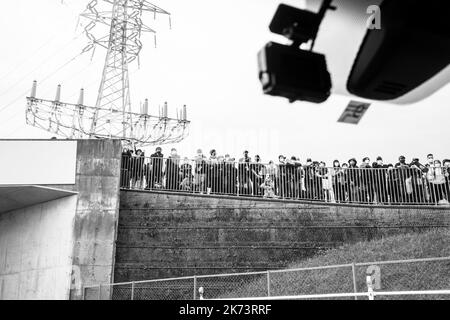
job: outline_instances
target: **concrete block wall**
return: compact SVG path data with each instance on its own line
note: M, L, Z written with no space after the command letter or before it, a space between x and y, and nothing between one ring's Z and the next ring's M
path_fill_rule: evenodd
M399 208L385 208L286 202L274 200L270 201L255 199L235 199L227 197L201 196L131 191L122 191L120 197L120 212L115 264L115 281L120 282L208 274L241 272L284 268L291 262L314 255L321 251L350 242L375 239L400 233L417 232L436 227L450 226L450 211L448 207L424 208L405 207Z

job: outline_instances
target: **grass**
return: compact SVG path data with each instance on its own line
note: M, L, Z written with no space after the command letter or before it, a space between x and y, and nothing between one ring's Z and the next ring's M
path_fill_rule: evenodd
M346 245L332 250L326 251L311 258L289 265L287 269L335 265L356 263L441 257L450 257L450 228L417 233L407 234L389 237L379 240ZM270 288L272 296L316 294L354 292L352 267L332 269L276 273L270 273ZM446 261L380 265L381 291L427 290L450 289L450 259ZM265 296L267 292L267 279L265 275L258 276L236 276L232 286L228 284L229 290L220 292L216 290L214 296L223 298ZM367 266L356 266L355 271L357 292L367 292L366 275L369 271ZM414 297L393 297L397 299L450 299L450 296L416 296ZM205 286L205 297L209 289Z

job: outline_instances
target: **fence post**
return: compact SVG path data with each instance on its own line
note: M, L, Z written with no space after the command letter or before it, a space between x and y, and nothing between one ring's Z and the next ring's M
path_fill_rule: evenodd
M373 281L371 276L367 276L366 280L368 288L368 296L369 300L374 300L373 282Z
M101 289L102 285L100 283L99 285L98 300L101 300Z
M85 287L83 284L81 287L82 292L81 295L81 299L84 300L85 300Z
M267 297L270 297L271 295L270 277L270 271L267 271Z
M135 286L135 282L132 282L131 285L131 300L134 300L134 294Z
M353 285L354 293L355 293L359 292L357 290L356 275L356 272L355 263L352 263L352 271ZM358 298L359 297L355 296L355 300L358 300Z
M193 299L196 300L197 292L197 277L195 276L193 277L194 283L194 288L193 295Z

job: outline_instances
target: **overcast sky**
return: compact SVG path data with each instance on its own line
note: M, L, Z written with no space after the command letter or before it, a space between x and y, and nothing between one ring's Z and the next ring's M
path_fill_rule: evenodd
M409 159L415 156L424 159L427 153L434 152L438 158L450 158L449 144L450 89L448 85L427 99L415 104L404 106L374 103L358 126L336 123L351 97L335 95L326 103L319 105L304 103L289 104L286 100L263 95L258 81L256 53L269 40L283 41L268 31L268 25L279 2L274 0L190 0L163 0L154 3L173 13L171 31L166 17L144 19L148 24L158 30L156 50L152 35L144 35L140 70L136 64L130 65L131 99L137 111L144 98L150 99L150 112L157 112L158 105L168 101L170 115L175 116L175 108L187 104L192 127L190 136L177 146L180 154L192 157L198 147L206 153L212 148L217 149L219 154L229 153L238 158L246 148L251 155L260 154L265 162L281 154L299 156L303 162L309 157L331 163L335 158L345 161L354 156L360 161L366 155L374 159L379 155L384 156L387 162L394 162L401 153ZM63 68L59 68L80 53L87 42L80 27L76 30L79 13L83 11L88 0L16 0L3 3L0 15L0 34L3 44L0 53L0 138L49 138L54 135L25 125L25 97L29 92L34 78L39 82L38 97L53 99L57 83L62 83L62 101L76 102L79 90L82 86L86 92L85 104L94 105L102 70L105 51L98 48L92 61L90 54L81 56ZM289 4L301 4L303 1L284 1ZM162 146L167 155L170 146Z

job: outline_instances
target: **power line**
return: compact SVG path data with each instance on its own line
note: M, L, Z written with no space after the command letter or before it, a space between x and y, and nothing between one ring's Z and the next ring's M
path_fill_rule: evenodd
M12 85L2 92L1 91L0 96L2 96L6 93L7 93L13 88L22 82L31 74L42 68L43 64L47 61L51 59L59 53L64 50L70 45L71 45L74 40L75 40L82 35L81 34L76 37L68 42L62 47L57 50L50 56L44 59L39 63L38 62L37 67L32 70L27 72L27 73L28 74L21 78Z
M57 33L56 33L48 39L45 43L36 50L34 52L32 55L28 55L27 58L24 59L16 65L11 68L10 69L7 73L0 78L0 82L9 76L12 72L16 71L22 67L25 64L40 51L45 47L52 41L56 38Z

